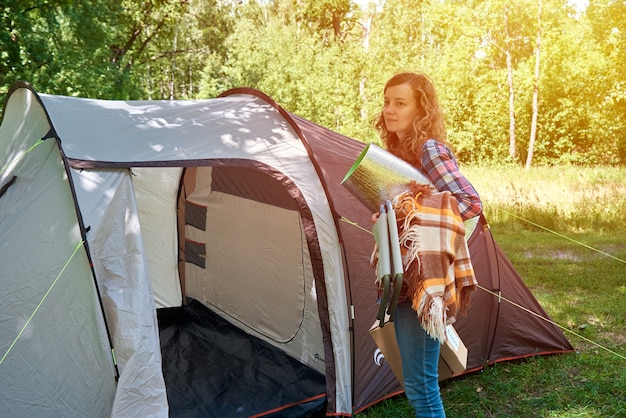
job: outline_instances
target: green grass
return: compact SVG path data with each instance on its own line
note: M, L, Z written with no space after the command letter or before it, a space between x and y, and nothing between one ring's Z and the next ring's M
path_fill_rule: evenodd
M595 235L622 233L626 233L626 168L610 167L542 167L529 170L515 167L503 168L464 168L464 174L473 184L481 196L485 204L485 213L491 224L509 224L509 228L521 227L532 230L540 230L532 223L563 234L591 232Z
M525 282L555 323L565 328L564 333L576 350L570 354L532 357L521 361L499 363L476 373L442 383L441 388L447 417L626 417L626 168L593 168L555 167L526 170L517 168L463 168L464 172L482 196L493 235ZM404 395L380 403L358 414L358 418L391 417L412 417L412 411Z

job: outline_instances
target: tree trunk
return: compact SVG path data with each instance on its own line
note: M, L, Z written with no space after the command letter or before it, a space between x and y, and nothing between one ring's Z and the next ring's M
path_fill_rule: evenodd
M510 39L508 23L508 2L505 6L505 10L504 19L506 35L506 43L505 50L507 70L507 78L509 90L509 156L514 162L516 158L516 137L515 133L516 123L516 118L514 106L515 98L513 79L513 69L511 53L509 48L510 44Z
M540 63L541 32L541 24L542 0L539 0L538 9L538 24L536 46L535 76L533 93L532 108L532 117L531 128L528 152L525 169L531 168L535 142L537 134L538 105L539 87Z
M516 124L516 118L514 106L515 98L513 83L513 74L511 54L508 48L506 52L507 68L507 75L509 90L509 154L511 159L515 162L516 156L516 136L515 132Z
M363 30L362 44L365 54L367 55L369 48L369 42L371 26L372 21L374 13L372 10L371 12L365 13L361 19L361 23ZM367 79L365 75L361 75L361 80L360 78L359 85L360 95L362 103L360 111L360 116L362 120L366 121L368 117L366 107L367 109L367 96L365 90Z

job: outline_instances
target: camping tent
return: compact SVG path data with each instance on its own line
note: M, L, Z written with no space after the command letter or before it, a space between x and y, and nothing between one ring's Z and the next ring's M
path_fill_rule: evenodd
M365 145L285 111L264 94L250 89L234 89L215 99L188 101L110 101L39 94L25 82L16 82L8 91L0 127L0 332L0 397L4 412L14 416L304 416L322 411L329 415L350 415L402 390L387 364L377 362L376 348L368 333L378 311L369 258L373 245L369 211L339 183ZM573 349L558 328L485 292L476 291L467 317L455 325L468 350L468 372L501 360L568 351ZM548 318L492 238L483 217L468 242L481 286Z

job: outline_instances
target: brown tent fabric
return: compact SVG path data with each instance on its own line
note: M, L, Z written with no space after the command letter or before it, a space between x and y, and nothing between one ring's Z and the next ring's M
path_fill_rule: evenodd
M550 318L532 294L493 237L485 219L482 215L468 243L478 283L481 287L500 295L501 299L481 289L474 291L468 315L457 320L455 328L468 349L467 372L477 371L486 364L538 355L572 352L573 348L560 330L549 322ZM355 313L353 321L354 402L355 410L360 410L382 397L393 395L403 390L388 367L381 368L373 367L372 354L376 349L368 332L377 315L376 292L373 284L374 274L369 264L369 259L373 245L372 235L346 222L340 221L342 217L367 229L371 229L371 213L339 183L364 148L365 144L337 134L295 115L291 116L311 149L315 160L319 166L333 203L337 221L344 247L348 280L347 287ZM504 300L508 300L538 314L541 319Z
M474 293L468 314L457 321L456 328L468 347L468 372L480 369L486 363L491 364L501 361L517 359L534 355L543 355L570 352L574 349L559 328L552 323L548 315L535 298L493 237L485 217L481 216L478 224L468 244L479 283L483 287Z

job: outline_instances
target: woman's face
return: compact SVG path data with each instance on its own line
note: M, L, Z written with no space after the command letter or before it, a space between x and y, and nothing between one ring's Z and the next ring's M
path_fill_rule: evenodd
M387 131L396 133L400 139L413 133L413 120L418 116L419 112L418 106L411 87L408 83L388 87L384 94L384 98L383 117Z

